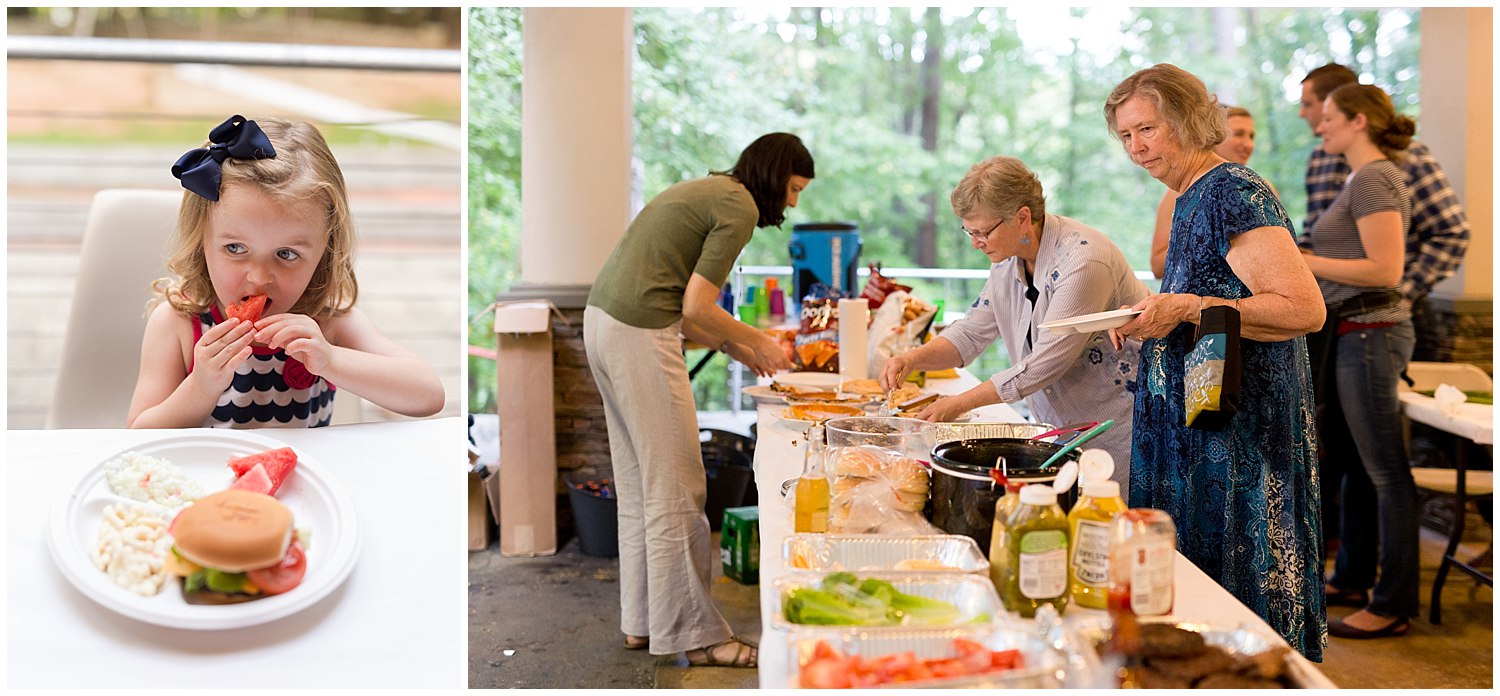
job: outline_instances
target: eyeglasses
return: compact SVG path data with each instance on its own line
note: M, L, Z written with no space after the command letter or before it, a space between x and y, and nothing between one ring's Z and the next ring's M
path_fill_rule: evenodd
M960 230L969 237L973 241L981 241L986 239L1000 226L1004 223L1009 216L1003 216L998 222L986 231L982 233L971 231L961 225Z

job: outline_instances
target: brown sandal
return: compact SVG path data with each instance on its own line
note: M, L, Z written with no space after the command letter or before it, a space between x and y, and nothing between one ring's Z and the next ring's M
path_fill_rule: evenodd
M650 646L650 641L649 637L632 636L626 633L624 643L624 648L628 650L641 650L646 649Z
M689 665L695 667L718 667L751 668L757 667L758 651L759 646L734 638L699 649L686 651L685 655L689 661ZM733 657L728 660L721 660L715 652L720 648L731 644L735 646Z

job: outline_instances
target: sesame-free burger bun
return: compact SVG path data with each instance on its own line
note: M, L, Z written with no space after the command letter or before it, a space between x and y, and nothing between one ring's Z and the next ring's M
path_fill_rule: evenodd
M232 572L263 568L280 563L292 539L293 517L289 508L271 496L244 490L231 489L206 496L179 513L171 529L177 551L185 559L202 566Z

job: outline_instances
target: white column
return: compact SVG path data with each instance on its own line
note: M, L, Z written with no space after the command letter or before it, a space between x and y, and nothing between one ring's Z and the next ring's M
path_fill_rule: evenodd
M631 72L633 49L633 17L630 8L528 8L523 12L522 161L522 211L520 282L516 290L547 296L553 290L588 288L630 221L633 126Z
M1463 298L1490 298L1494 287L1493 264L1493 9L1482 7L1426 8L1421 9L1421 96L1422 112L1416 138L1430 147L1464 205L1471 227L1471 242L1458 273L1434 288L1434 297Z

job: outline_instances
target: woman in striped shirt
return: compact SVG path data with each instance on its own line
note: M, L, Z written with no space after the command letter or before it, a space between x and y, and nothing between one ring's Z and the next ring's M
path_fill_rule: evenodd
M1320 425L1325 435L1333 428L1347 428L1362 465L1346 471L1342 489L1341 545L1325 592L1329 603L1363 607L1344 619L1329 621L1329 633L1344 638L1372 638L1405 634L1418 610L1418 543L1416 493L1401 432L1401 410L1395 385L1410 358L1415 342L1410 307L1399 292L1404 262L1404 241L1410 226L1410 197L1397 161L1415 133L1414 121L1395 112L1390 97L1377 86L1348 84L1328 94L1318 132L1328 153L1344 155L1353 172L1336 199L1311 230L1313 249L1303 251L1328 306L1322 363L1314 366L1324 410Z

